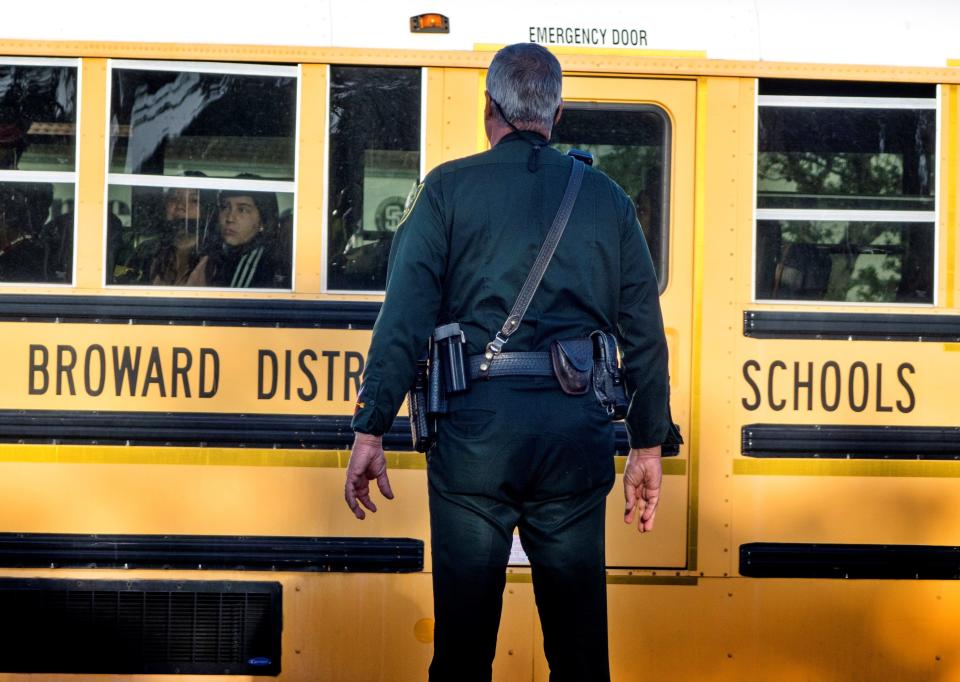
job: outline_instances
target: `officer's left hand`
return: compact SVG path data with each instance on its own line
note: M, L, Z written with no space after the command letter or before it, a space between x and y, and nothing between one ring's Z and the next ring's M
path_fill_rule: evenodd
M655 515L659 500L662 478L661 445L650 448L634 448L629 451L624 473L625 512L624 523L631 524L635 515L639 512L638 529L641 533L653 530Z
M387 474L387 468L381 437L357 432L346 472L345 499L348 506L358 519L363 520L366 515L361 505L372 512L377 512L377 507L370 497L369 480L376 479L379 490L385 498L390 499L394 497Z

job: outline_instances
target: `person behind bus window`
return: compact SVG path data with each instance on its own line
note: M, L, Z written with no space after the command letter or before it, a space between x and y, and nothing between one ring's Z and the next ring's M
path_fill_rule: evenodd
M198 240L202 215L200 193L198 189L178 188L168 188L164 198L164 229L149 267L149 280L152 284L169 286L184 285L199 261Z
M57 281L52 266L50 245L45 238L43 228L48 219L53 199L53 186L49 184L19 183L5 183L0 186L0 281L12 283L33 283Z
M199 259L198 236L213 209L202 210L200 190L190 188L164 188L162 198L158 197L154 188L134 195L134 203L140 210L134 211L136 223L129 228L110 228L110 245L108 269L114 284L183 286ZM202 172L187 174L201 176Z
M253 192L245 190L222 190L218 196L217 222L219 239L200 259L187 281L187 285L240 288L277 288L285 286L285 274L278 261L276 248L278 224L278 202L273 192Z

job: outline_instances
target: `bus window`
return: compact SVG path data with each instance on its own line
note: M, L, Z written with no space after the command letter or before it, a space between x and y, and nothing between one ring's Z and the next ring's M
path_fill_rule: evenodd
M111 79L111 99L106 271L107 284L291 289L292 262L297 80L295 67L193 65L178 69L176 65L115 61Z
M332 66L330 72L328 232L327 237L327 289L334 290L381 291L385 288L387 261L393 236L402 216L407 198L418 185L421 159L421 68L342 67Z
M559 122L554 128L551 143L564 152L573 147L590 152L594 158L593 165L615 180L634 201L640 223L648 244L658 278L660 293L664 291L667 279L667 252L669 184L664 169L669 168L670 126L668 117L662 109L649 105L622 105L566 102Z
M77 71L75 66L68 66L51 59L49 66L19 62L15 64L0 64L0 172L4 173L0 187L0 283L53 283L68 284L72 282L74 225L73 210L75 194Z
M899 303L933 303L934 286L936 103L936 86L914 85L761 81L758 106L756 265L756 299Z

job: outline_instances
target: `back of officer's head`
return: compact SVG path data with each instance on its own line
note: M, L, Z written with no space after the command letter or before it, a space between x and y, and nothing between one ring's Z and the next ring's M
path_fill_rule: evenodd
M561 102L561 67L555 56L542 46L530 43L520 43L505 47L496 54L487 72L486 87L491 97L499 104L510 123L521 127L532 124L550 130L553 125L556 112Z

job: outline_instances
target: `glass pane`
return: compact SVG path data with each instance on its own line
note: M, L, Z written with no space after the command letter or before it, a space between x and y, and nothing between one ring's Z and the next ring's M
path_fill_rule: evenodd
M328 287L332 289L381 291L385 288L386 269L390 246L407 198L416 187L419 179L421 123L421 72L420 68L331 67L328 245Z
M74 185L55 183L7 183L0 183L0 283L71 283L73 262L74 200Z
M604 172L619 184L634 201L638 217L652 256L661 292L666 282L667 245L666 240L669 217L667 208L668 186L664 173L669 134L668 121L663 111L650 106L634 107L611 105L586 106L570 103L565 106L560 122L555 126L551 142L564 153L573 147L592 153L594 160L593 165Z
M111 185L108 192L108 219L107 284L127 285L194 286L289 289L291 283L293 194L239 190L203 190L179 188L158 188Z
M757 299L770 299L872 302L933 303L933 279L934 223L922 223L796 221L758 221L757 246Z
M935 110L802 108L760 106L759 112L757 208L797 208L883 210L934 210L934 176L936 124Z
M0 169L10 170L57 171L74 172L76 147L75 143L77 83L77 69L72 67L49 67L0 65Z
M146 71L115 69L112 73L112 94L110 140L110 172L158 175L181 175L195 173L213 177L234 177L240 172L267 179L292 180L294 175L296 96L296 78L288 77Z

